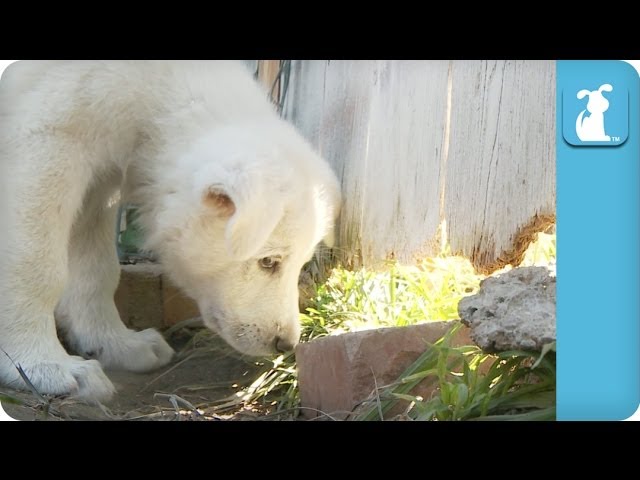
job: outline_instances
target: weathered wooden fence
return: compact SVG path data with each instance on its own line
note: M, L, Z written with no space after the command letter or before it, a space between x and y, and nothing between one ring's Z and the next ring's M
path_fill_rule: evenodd
M516 263L533 235L555 221L555 65L553 61L293 61L284 113L330 162L342 181L344 201L337 237L341 260L349 266L372 265L391 257L404 263L439 252L444 241L449 243L453 252L470 258L479 271L489 272L508 263Z

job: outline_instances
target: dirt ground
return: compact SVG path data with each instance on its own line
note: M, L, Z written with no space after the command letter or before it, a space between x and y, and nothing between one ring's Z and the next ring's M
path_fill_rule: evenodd
M239 387L250 384L265 369L253 359L241 357L230 349L222 340L210 334L206 335L206 342L196 343L200 329L183 329L166 338L178 353L172 363L156 371L143 374L115 371L106 372L117 388L117 393L111 402L101 405L89 405L67 398L45 397L47 404L30 392L20 392L0 386L0 394L15 399L18 403L3 401L2 406L6 413L16 419L26 421L98 420L251 420L261 416L257 409L239 406L225 410L211 408L225 398L233 398Z

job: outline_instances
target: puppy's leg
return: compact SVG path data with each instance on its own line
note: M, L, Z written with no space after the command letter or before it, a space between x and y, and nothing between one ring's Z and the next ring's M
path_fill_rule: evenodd
M175 353L159 333L153 329L136 332L125 327L120 318L114 302L114 294L118 284L120 271L115 242L115 232L117 205L109 205L109 189L97 189L88 196L83 212L74 225L69 246L69 281L56 311L56 320L70 347L85 358L97 358L105 368L123 369L140 372L156 369L168 363Z
M80 209L85 188L91 177L91 169L83 159L84 152L76 146L63 144L48 137L47 141L40 139L20 142L9 150L7 141L0 157L3 164L0 188L5 188L5 204L0 207L4 233L0 248L0 357L0 382L19 389L26 389L26 384L11 360L20 366L30 381L39 392L49 394L73 394L84 398L106 400L114 393L114 387L102 370L98 361L88 361L76 356L69 356L58 340L54 318L54 309L63 291L67 278L67 245L75 213ZM50 152L60 153L54 159Z

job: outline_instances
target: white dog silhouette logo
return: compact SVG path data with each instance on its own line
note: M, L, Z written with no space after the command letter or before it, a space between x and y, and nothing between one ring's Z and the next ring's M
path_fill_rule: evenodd
M581 141L611 141L611 137L605 133L604 122L604 113L609 109L609 101L603 96L602 92L609 92L613 91L613 86L609 84L602 84L598 90L590 91L585 89L581 90L577 93L577 98L581 99L588 95L589 98L586 109L581 111L576 120L576 134ZM584 118L586 110L591 114Z

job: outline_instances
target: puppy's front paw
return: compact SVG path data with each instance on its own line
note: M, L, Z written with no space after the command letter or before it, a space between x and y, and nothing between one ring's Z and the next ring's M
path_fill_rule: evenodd
M103 371L99 362L95 360L85 360L78 356L68 356L48 360L38 359L37 361L23 360L19 364L26 376L40 394L68 395L90 401L96 400L105 402L112 398L115 388ZM15 373L11 372L11 379L8 383L12 387L24 390L29 388L16 369Z
M139 332L128 330L122 334L108 339L95 354L105 368L122 369L135 372L145 372L159 368L170 362L174 354L174 350L169 346L160 333L153 329L147 329Z

